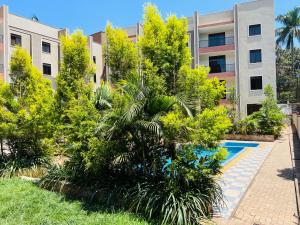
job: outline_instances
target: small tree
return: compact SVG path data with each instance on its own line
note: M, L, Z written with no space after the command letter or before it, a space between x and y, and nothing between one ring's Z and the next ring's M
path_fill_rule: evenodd
M46 142L50 135L50 127L51 125L49 120L53 98L51 85L49 80L45 79L39 71L32 65L30 55L23 49L19 47L12 54L10 66L10 74L12 82L10 87L5 84L1 84L1 95L0 99L1 107L1 125L4 129L2 132L2 139L6 139L9 152L8 155L9 159L13 161L16 167L24 167L31 166L34 164L39 164L43 162L49 154Z
M264 95L265 93L266 98L263 102L261 107L260 110L252 115L253 118L257 119L259 128L262 135L263 134L269 134L274 135L277 137L279 137L283 128L284 124L284 115L281 111L277 104L277 100L275 99L274 92L271 86L272 85L267 85L264 90Z

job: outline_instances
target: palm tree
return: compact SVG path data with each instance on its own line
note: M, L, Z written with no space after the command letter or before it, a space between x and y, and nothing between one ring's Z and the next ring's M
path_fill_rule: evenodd
M283 26L277 29L276 30L276 36L278 37L276 42L279 44L285 45L287 49L291 50L292 60L292 75L295 76L295 56L294 52L295 40L296 38L299 42L300 40L300 7L295 7L294 9L288 12L284 15L279 15L276 19L276 21L282 24ZM297 83L297 94L298 92L298 81Z

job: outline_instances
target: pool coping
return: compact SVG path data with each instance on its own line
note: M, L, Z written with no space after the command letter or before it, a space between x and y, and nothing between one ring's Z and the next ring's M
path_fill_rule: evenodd
M233 214L244 197L255 178L262 166L265 161L274 147L276 142L268 142L246 141L239 141L225 140L221 142L255 143L257 143L260 145L256 147L247 147L234 157L232 157L236 159L240 155L246 151L246 149L253 149L249 153L242 157L236 162L232 165L227 168L220 177L220 184L224 192L225 205L217 210L216 210L214 217L221 217L225 219L229 219ZM245 162L250 161L254 160L254 168L250 174L245 176L246 171L242 168L246 168L251 170ZM232 192L240 192L232 195L231 191ZM232 161L231 159L225 166ZM237 186L239 188L237 191Z
M252 141L241 141L225 140L221 142L221 144L225 142L243 143L255 143L259 145L255 147L245 147L239 152L229 159L228 159L221 164L222 166L222 167L228 164L238 157L243 153L249 148L258 148L262 145L261 144L260 142ZM221 146L223 148L227 148L222 146Z

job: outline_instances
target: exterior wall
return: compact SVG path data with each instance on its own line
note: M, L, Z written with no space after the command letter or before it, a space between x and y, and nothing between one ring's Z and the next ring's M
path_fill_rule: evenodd
M275 92L276 90L276 77L275 54L275 49L274 2L273 0L258 0L260 1L255 1L236 5L236 29L237 51L236 64L238 67L238 81L240 101L240 109L241 117L247 116L247 104L258 104L262 102L264 98L263 91L250 91L250 76L262 75L263 85L264 88L267 84L271 84ZM262 49L262 63L250 64L250 60L249 51L253 49ZM249 26L254 24L261 24L262 32L261 36L249 37L248 33Z
M53 88L56 88L55 80L60 68L60 61L62 56L59 37L68 34L68 29L57 29L26 18L20 17L9 13L7 5L0 8L0 79L4 79L6 82L10 82L9 75L9 63L12 53L15 49L15 47L11 45L11 34L16 34L21 36L22 47L31 55L33 65L43 72L43 63L51 64L51 75L43 75L47 78L52 81ZM91 53L91 58L95 55L97 60L96 67L97 81L95 88L99 86L103 68L102 61L102 47L99 41L105 37L100 33L95 36L96 41L93 41L93 37L90 37L88 45ZM51 50L49 54L42 51L42 42L46 42L50 44Z
M209 14L207 15L200 15L199 18L199 27L201 27L216 24L227 22L233 22L234 15L232 10L228 10L228 11L221 12Z
M9 61L15 48L10 42L10 34L16 34L21 36L22 44L22 48L26 49L31 56L33 65L38 68L42 72L43 70L43 63L51 64L51 75L43 75L52 81L53 88L55 87L54 80L59 70L60 52L60 44L59 42L60 30L28 19L11 14L8 14L8 26L7 41L9 46L8 53ZM50 43L51 53L44 53L42 50L42 41Z

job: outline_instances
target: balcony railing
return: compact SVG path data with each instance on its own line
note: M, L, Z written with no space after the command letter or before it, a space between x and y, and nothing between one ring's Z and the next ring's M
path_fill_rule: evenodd
M228 45L234 44L234 37L226 37L224 38L211 38L208 40L200 40L199 43L199 47L202 48L212 47Z
M231 64L221 65L220 64L215 66L210 66L210 73L218 73L233 72L235 71L235 64Z

